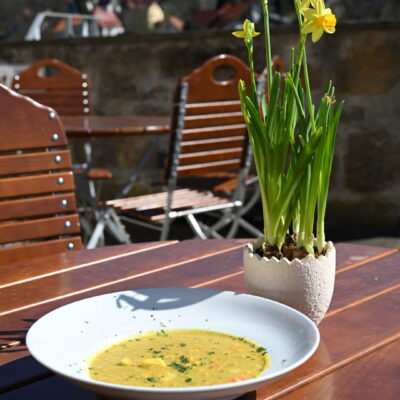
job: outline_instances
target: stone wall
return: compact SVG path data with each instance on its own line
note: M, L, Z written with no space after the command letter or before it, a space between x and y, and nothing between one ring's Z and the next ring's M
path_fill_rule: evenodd
M399 81L400 27L398 23L386 24L341 25L334 36L327 35L315 45L310 44L308 53L313 90L316 97L322 96L326 82L331 78L336 86L338 99L346 99L342 122L338 134L328 210L327 227L344 229L349 232L375 232L395 234L399 230L400 178L400 85ZM208 58L220 53L234 54L246 61L246 55L243 43L226 32L214 33L208 32L198 33L137 36L102 39L82 39L33 43L0 43L0 63L31 63L41 58L50 57L58 58L86 72L90 76L93 92L94 108L97 114L143 114L170 115L172 95L177 81ZM148 144L148 138L128 138L112 141L103 163L122 175L127 174L127 167L132 165ZM290 49L295 43L297 36L295 29L274 29L272 40L275 53L282 55L286 63ZM150 179L161 179L162 170L155 156L146 173L141 176L142 191ZM261 38L256 45L256 69L261 71L264 64L262 42ZM159 156L166 152L167 138L159 138ZM107 195L115 188L108 187Z

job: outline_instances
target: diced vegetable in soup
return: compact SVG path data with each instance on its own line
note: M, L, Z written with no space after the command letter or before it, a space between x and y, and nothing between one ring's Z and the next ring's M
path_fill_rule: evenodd
M178 387L211 385L232 382L236 382L258 376L270 365L270 360L265 348L259 346L255 343L243 338L218 332L202 330L162 330L135 337L114 345L96 355L90 364L89 371L90 377L96 380L112 383L136 386L167 387Z

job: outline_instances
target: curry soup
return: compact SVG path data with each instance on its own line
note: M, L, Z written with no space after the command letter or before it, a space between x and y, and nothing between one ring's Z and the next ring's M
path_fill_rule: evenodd
M270 360L265 348L261 347L247 339L213 331L199 330L162 330L133 337L127 340L116 344L97 354L92 360L89 367L89 374L92 379L111 383L136 386L165 387L180 387L210 385L239 381L259 376L264 370L270 366Z

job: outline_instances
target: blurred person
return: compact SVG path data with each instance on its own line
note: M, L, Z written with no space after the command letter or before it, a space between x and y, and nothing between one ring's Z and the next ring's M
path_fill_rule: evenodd
M93 10L93 3L88 0L69 0L66 6L67 13L89 15ZM67 27L67 23L65 19L61 19L56 25L53 29L53 33L54 33L60 38L64 38L68 36ZM72 20L73 28L73 32L79 34L81 33L83 20L75 16Z
M165 15L163 10L160 5L157 1L151 1L148 7L147 12L147 23L148 27L150 30L154 30L155 25L161 23L165 20Z
M123 24L115 12L113 3L109 0L99 0L93 11L93 15L99 17L99 25L101 29L104 36L113 36L124 32Z
M123 17L124 24L127 31L133 33L147 33L153 31L179 31L183 29L184 23L180 18L164 10L164 9L158 1L150 0L126 0L122 3Z

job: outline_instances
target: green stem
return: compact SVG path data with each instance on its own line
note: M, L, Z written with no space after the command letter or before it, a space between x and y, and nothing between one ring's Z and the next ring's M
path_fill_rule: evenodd
M267 94L271 93L269 91L272 85L272 62L271 45L270 36L269 19L268 0L263 0L262 2L264 22L264 28L265 40L266 50L267 72Z
M246 42L246 44L248 52L249 64L251 72L251 80L250 97L255 107L259 108L258 107L257 91L256 86L255 73L253 57L253 43L251 40L250 42Z
M317 226L317 244L318 252L321 254L325 246L325 233L324 220L322 219L318 221Z
M299 0L294 0L295 7L297 16L300 33L300 41L298 50L296 66L297 66L295 81L296 86L297 85L300 73L301 67L301 62L303 61L304 72L304 76L305 80L307 101L309 106L309 110L312 132L315 133L315 129L314 106L312 100L309 79L305 46L306 39L307 35L302 34L301 30L303 22L300 9L301 5Z
M312 100L311 91L310 87L308 71L307 62L307 58L306 54L305 47L303 47L303 60L304 74L306 90L306 95L308 103L309 108L309 112L312 130L312 133L315 133L316 129L315 123L314 112L314 106Z

